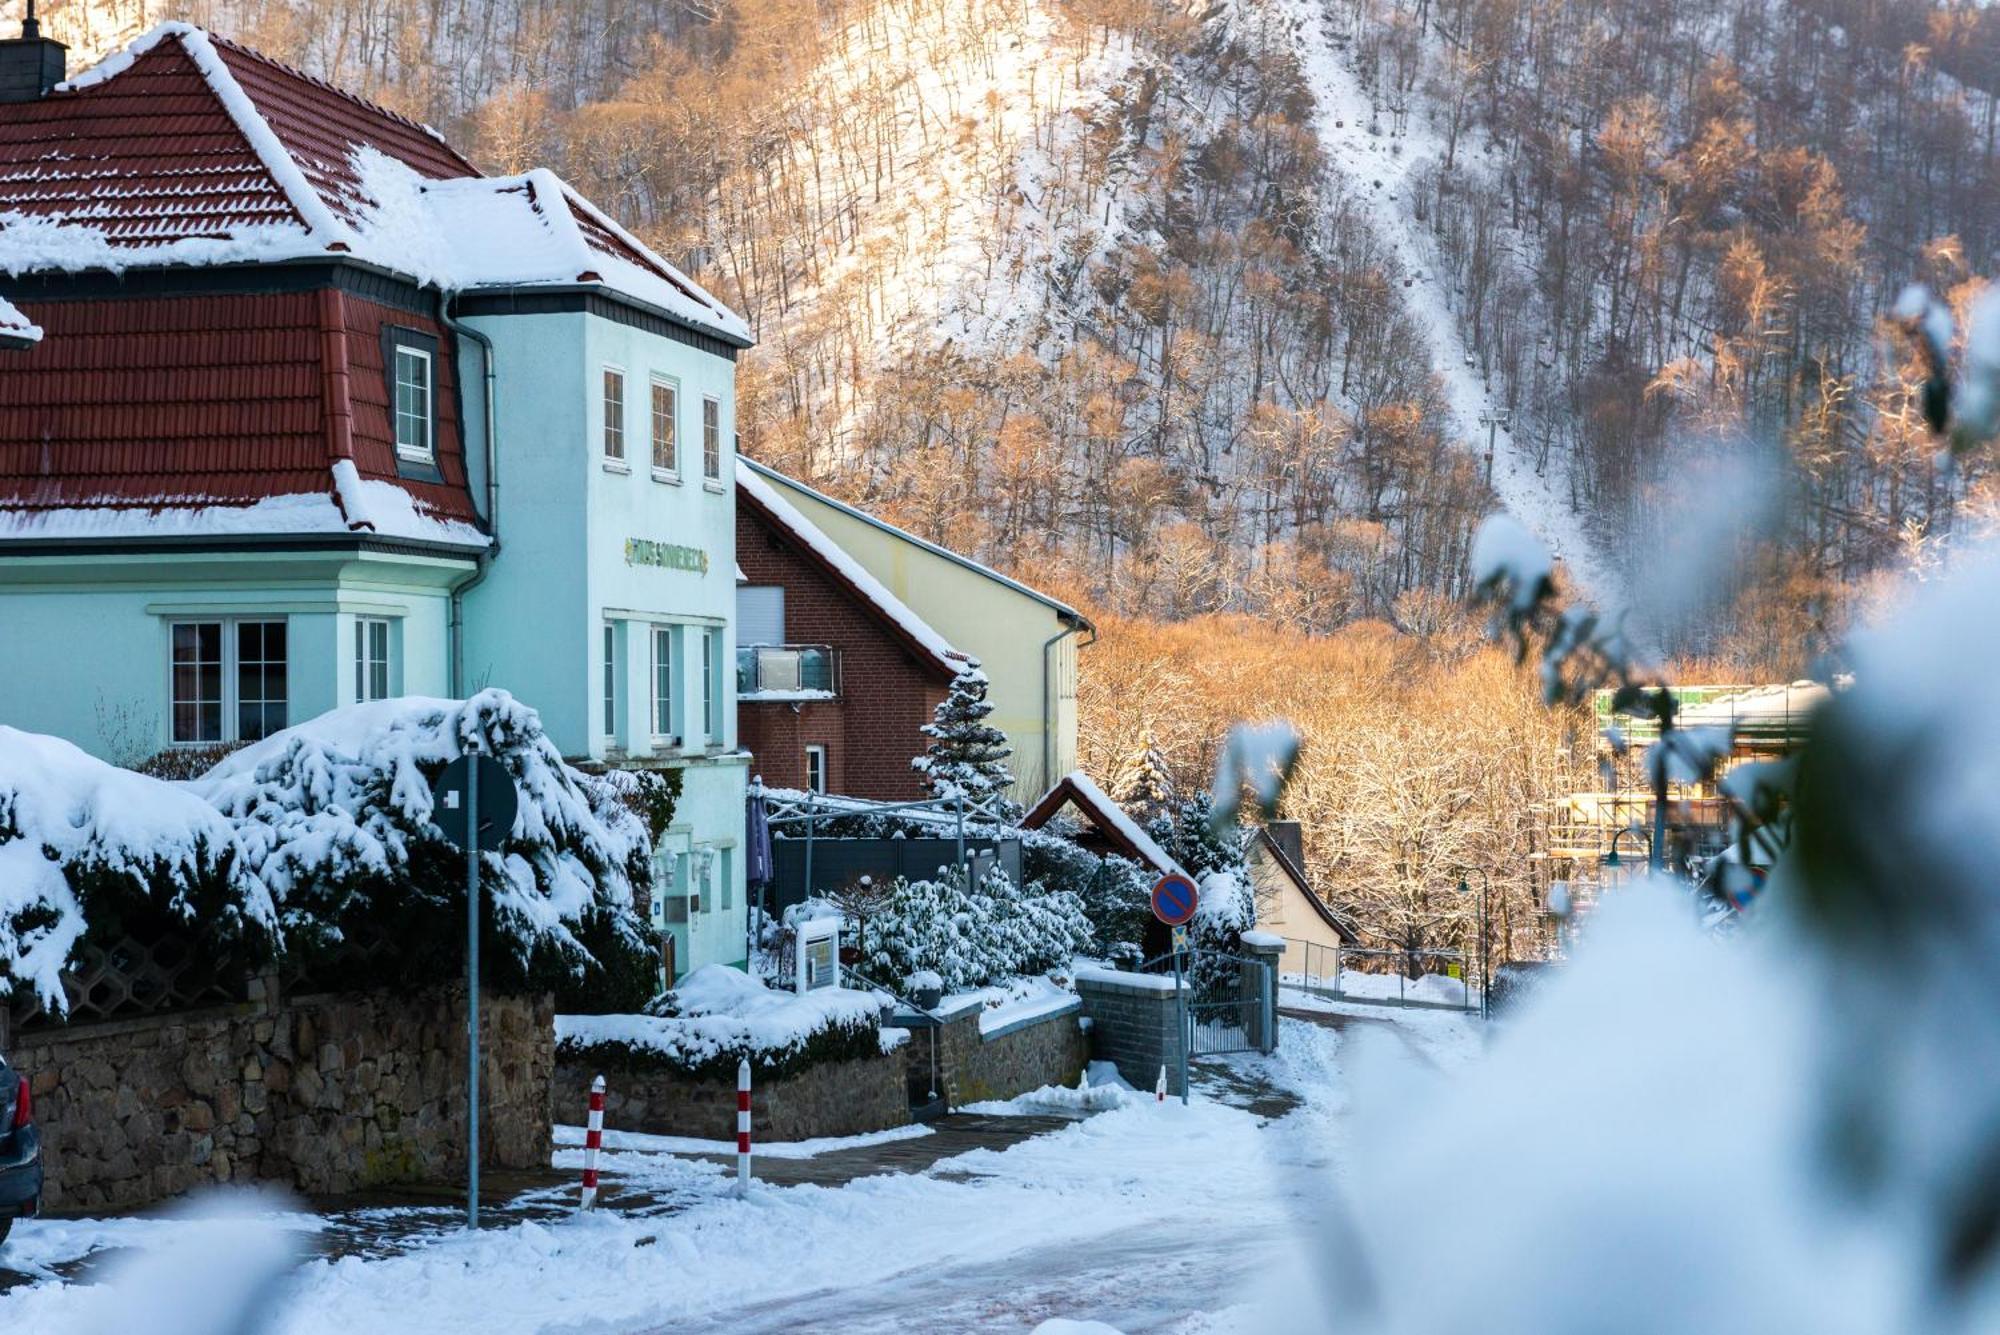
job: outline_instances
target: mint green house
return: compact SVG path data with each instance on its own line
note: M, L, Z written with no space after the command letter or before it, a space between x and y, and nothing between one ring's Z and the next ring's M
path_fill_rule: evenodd
M548 172L486 178L433 132L197 29L166 24L97 70L4 109L0 133L0 306L41 336L0 342L0 723L57 735L123 764L182 750L197 758L359 701L504 688L539 711L549 735L575 764L679 770L683 796L656 853L654 908L676 971L745 959L744 816L748 763L735 738L734 371L751 338L743 321ZM135 114L133 101L172 98L172 116ZM188 88L205 89L209 110L190 112Z

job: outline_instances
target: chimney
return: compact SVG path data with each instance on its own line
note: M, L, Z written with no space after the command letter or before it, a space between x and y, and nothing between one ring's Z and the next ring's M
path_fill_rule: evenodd
M1302 824L1297 821L1272 821L1267 824L1266 829L1273 842L1289 861L1303 875L1305 865L1303 855Z
M66 75L66 46L41 36L33 0L29 0L19 39L0 40L0 104L28 102L44 98Z

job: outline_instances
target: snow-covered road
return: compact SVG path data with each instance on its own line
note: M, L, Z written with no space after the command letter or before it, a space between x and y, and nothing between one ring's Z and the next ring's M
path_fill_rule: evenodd
M1006 1148L958 1154L917 1173L865 1177L843 1186L760 1186L746 1203L725 1195L722 1177L673 1215L642 1217L614 1214L522 1222L470 1236L448 1232L398 1255L309 1261L295 1271L279 1329L301 1335L384 1328L499 1335L504 1332L1031 1330L1052 1317L1098 1320L1128 1332L1256 1329L1259 1284L1325 1205L1346 1100L1339 1073L1342 1032L1287 1020L1279 1055L1238 1061L1233 1076L1188 1107L1130 1095L1122 1105ZM113 1263L72 1284L52 1280L0 1296L0 1328L80 1331L115 1324L125 1309ZM174 1244L174 1225L152 1219L49 1226L141 1254ZM1227 1102L1247 1081L1300 1100L1294 1112L1275 1120ZM687 1178L693 1165L661 1155L660 1172ZM267 1229L310 1227L310 1217L267 1218ZM635 1150L627 1171L651 1171ZM1425 1024L1476 1022L1426 1015Z

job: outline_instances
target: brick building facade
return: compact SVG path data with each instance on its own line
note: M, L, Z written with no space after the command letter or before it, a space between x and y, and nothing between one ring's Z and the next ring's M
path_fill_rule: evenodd
M755 641L753 630L740 630L738 724L741 745L754 756L753 769L770 787L824 791L877 800L909 800L925 795L910 761L924 751L926 740L921 731L945 696L962 658L842 554L782 499L739 470L736 545L742 596L782 589L767 599L780 626ZM762 688L756 677L760 651L785 655L782 685ZM825 677L806 677L824 684L795 684L790 672L799 655L824 666Z

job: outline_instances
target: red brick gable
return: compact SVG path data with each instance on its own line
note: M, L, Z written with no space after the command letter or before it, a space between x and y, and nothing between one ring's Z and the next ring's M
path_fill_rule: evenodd
M737 562L749 584L785 588L787 638L794 643L831 645L841 652L841 694L837 701L739 703L739 741L754 756L753 769L772 787L801 788L805 785L804 746L814 743L828 747L830 789L845 795L880 800L911 800L925 795L910 762L927 744L921 731L947 693L952 673L907 642L894 625L783 526L776 523L739 489L736 526Z

